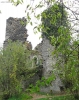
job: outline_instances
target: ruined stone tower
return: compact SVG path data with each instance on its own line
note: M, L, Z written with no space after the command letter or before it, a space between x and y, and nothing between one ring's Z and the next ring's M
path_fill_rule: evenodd
M18 40L23 43L27 42L26 43L26 44L28 47L28 48L32 49L32 47L31 43L28 42L27 39L28 36L26 26L26 20L23 16L23 18L13 18L11 17L7 19L6 24L6 34L4 44L4 48L6 46L9 39L13 41L17 41Z
M51 85L43 87L41 89L42 92L50 93L52 91L54 93L60 93L61 91L61 89L59 88L63 87L63 84L60 78L57 73L57 69L55 72L54 69L55 71L54 67L56 63L56 57L52 56L52 51L55 49L54 46L51 45L48 39L44 36L43 35L42 42L41 43L37 45L36 50L41 54L43 62L43 76L47 79L50 75L51 77L52 72L54 72L55 76L55 80L51 82Z
M12 41L16 41L18 40L23 43L25 43L28 49L31 50L32 48L31 43L28 42L27 39L28 36L26 26L26 19L24 18L20 19L22 18L15 18L9 17L11 18L7 19L6 26L6 35L4 43L4 47L7 46L8 40L11 39ZM38 59L38 60L42 59L43 72L43 76L46 78L48 78L51 74L54 69L54 66L56 62L56 58L51 55L53 50L54 50L54 46L51 45L49 41L46 37L43 37L42 42L39 44L38 45L36 48L37 54L35 53L34 55L34 52L32 52L31 57L31 59L36 56ZM41 88L42 93L43 92L47 92L47 93L51 91L56 92L61 92L60 87L63 87L63 85L58 75L56 73L55 76L56 74L56 79L53 81L52 81L51 85L50 85L46 87L46 86ZM34 77L33 82L38 79L40 78L36 77L39 75L38 74L37 72L37 76L35 76L35 79ZM28 84L28 81L27 82Z

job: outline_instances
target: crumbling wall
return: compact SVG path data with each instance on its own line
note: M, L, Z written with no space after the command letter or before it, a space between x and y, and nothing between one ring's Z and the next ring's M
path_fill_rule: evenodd
M18 40L23 43L25 43L26 47L30 50L32 49L31 43L28 42L27 39L28 36L26 26L26 19L24 18L20 19L22 18L15 18L9 17L11 18L7 19L6 26L6 35L4 43L4 47L7 46L8 40L11 39L12 41L16 41ZM54 69L54 66L56 62L56 58L53 56L52 55L52 51L54 50L54 46L51 45L48 39L47 40L45 36L44 36L41 43L36 47L36 51L38 51L38 52L37 56L35 53L35 57L36 56L41 59L42 59L42 68L41 72L44 72L40 74L40 70L37 74L36 76L35 74L35 78L37 76L37 79L36 80L41 79L41 74L46 78L48 78L51 74ZM41 90L43 92L49 92L51 91L56 92L60 92L60 87L64 86L63 85L58 75L56 73L55 76L56 74L56 79L51 83L52 84L46 87L42 87ZM30 83L28 81L26 81L22 83L26 83L28 82L29 85ZM34 55L33 53L31 57L32 57L33 59ZM37 68L40 68L40 66L39 62L38 65L39 67ZM35 80L35 79L34 80L32 76L33 81L32 82ZM40 57L39 55L40 53Z
M32 48L31 42L27 41L28 33L27 35L26 23L26 19L24 18L13 18L11 17L7 19L6 24L6 32L4 44L4 49L7 45L8 43L8 40L12 40L13 42L18 40L18 41L23 43L25 47L27 47L28 50L30 50L31 54L29 58L27 59L32 60L34 56L39 56L37 51L37 54L36 51L33 51ZM41 68L36 66L34 67L34 65L32 65L33 67L32 69L28 69L23 71L22 72L20 75L20 76L24 76L24 79L21 79L21 85L23 90L27 90L25 89L29 87L28 86L31 84L35 85L36 81L40 79L41 79L42 66Z
M56 57L52 56L52 53L55 48L53 48L55 47L51 45L48 39L44 36L41 43L36 46L38 47L34 48L41 54L43 61L43 76L46 78L48 78L51 74L53 70L56 77L56 79L50 84L52 85L50 85L46 87L46 86L41 88L41 91L44 92L48 92L52 91L53 92L58 92L56 93L61 92L60 87L64 86L63 85L58 75L57 74L56 70L55 72L54 69L56 67L54 67L56 63Z
M13 41L15 41L19 40L20 42L24 43L27 42L26 43L28 47L28 48L32 49L32 47L31 43L30 43L27 41L26 41L28 36L26 26L26 20L23 16L23 18L15 18L11 17L7 19L6 24L6 32L4 44L4 47L7 46L7 43L9 39Z

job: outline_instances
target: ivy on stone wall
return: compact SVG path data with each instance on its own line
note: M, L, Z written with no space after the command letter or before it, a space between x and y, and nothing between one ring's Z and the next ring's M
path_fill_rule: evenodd
M51 38L54 37L56 38L56 41L58 37L62 35L63 35L65 34L61 32L61 31L65 32L66 31L64 30L69 31L69 25L68 21L67 16L68 15L64 7L62 8L63 5L59 3L55 3L55 4L51 6L44 11L43 12L41 15L42 15L42 20L41 18L42 22L42 36L47 36L45 37L51 41Z

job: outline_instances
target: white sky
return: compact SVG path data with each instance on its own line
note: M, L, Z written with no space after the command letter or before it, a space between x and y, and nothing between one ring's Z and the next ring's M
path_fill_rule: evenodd
M6 19L10 17L16 17L14 18L19 17L20 18L26 16L25 9L26 11L26 5L29 4L30 4L30 0L24 0L25 3L23 4L18 5L17 7L12 5L11 3L1 3L1 2L5 2L9 0L0 0L0 5L0 9L2 13L0 15L0 47L2 45L5 39L6 25ZM34 34L33 30L33 26L28 25L27 27L26 25L26 27L28 31L28 36L29 34L28 40L32 43L33 47L34 48L40 41L41 43L41 39L39 39L39 38L41 34L42 33ZM75 5L74 1L76 0L63 0L65 2L66 1L68 6L70 6L73 10L73 8ZM37 9L39 10L35 11L35 13L40 13L41 11L41 9ZM37 0L34 2L36 3L31 6L33 6L38 3L40 2L37 2L41 0ZM31 17L33 22L36 21L32 15ZM37 20L38 24L40 21ZM72 3L70 2L72 1Z
M10 3L1 3L1 1L9 1L7 0L0 0L0 8L1 12L0 17L0 47L2 45L5 39L6 25L6 20L7 18L12 17L17 18L15 17L21 18L25 16L26 16L25 9L26 9L26 5L27 3L19 5L16 7L14 6ZM39 38L41 34L40 33L36 34L34 34L33 29L33 27L29 25L25 27L27 28L29 37L28 36L28 41L32 42L33 48L40 42L41 42L41 38L40 40Z

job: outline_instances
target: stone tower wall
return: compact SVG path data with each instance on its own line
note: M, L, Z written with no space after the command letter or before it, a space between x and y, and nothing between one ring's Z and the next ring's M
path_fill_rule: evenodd
M17 41L17 40L23 43L25 43L28 49L32 49L32 47L31 43L27 41L28 33L27 35L26 22L27 21L24 17L22 18L15 18L11 17L7 19L6 24L6 32L4 44L4 47L7 46L7 43L9 39L13 41Z
M43 75L46 79L47 78L51 75L52 71L54 71L54 66L56 63L56 57L52 56L52 51L55 49L54 46L51 45L49 41L46 37L43 37L42 41L36 48L37 51L41 54L43 61ZM53 81L52 81L51 85L46 87L42 87L41 90L43 92L47 92L47 93L51 91L55 92L56 93L61 92L60 87L63 87L63 85L58 75L57 76L57 72L54 73L56 77L57 78Z

